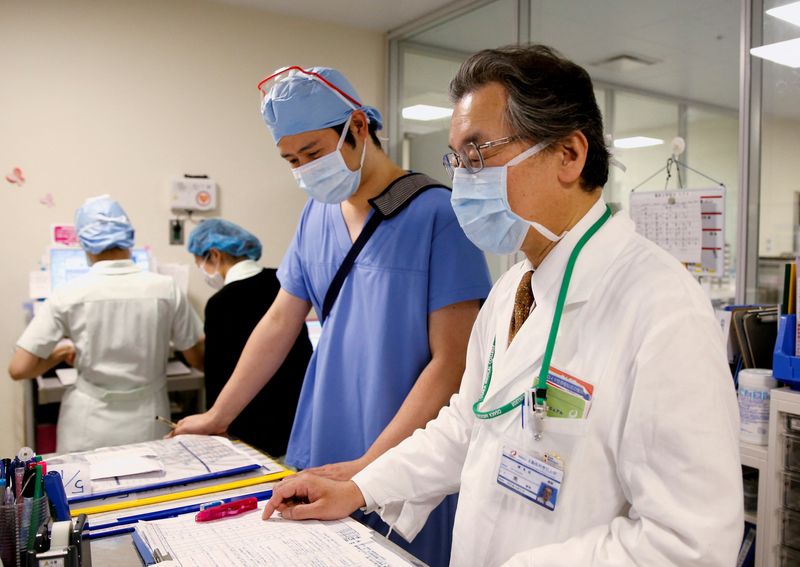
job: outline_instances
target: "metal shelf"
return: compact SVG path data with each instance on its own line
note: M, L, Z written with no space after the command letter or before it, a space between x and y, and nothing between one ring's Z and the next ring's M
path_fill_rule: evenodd
M766 446L755 445L750 443L740 442L740 454L742 464L759 470L766 465L768 456L768 447Z

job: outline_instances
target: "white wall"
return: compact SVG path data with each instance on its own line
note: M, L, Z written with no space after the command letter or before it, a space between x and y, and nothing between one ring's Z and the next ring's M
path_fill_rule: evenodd
M257 81L284 64L335 66L347 75L365 101L383 108L385 76L384 35L199 0L69 0L4 0L0 9L0 69L3 77L0 92L0 197L4 213L0 229L5 276L0 280L0 368L7 368L12 346L24 327L22 306L27 294L27 277L46 248L50 223L70 222L74 209L87 197L107 192L122 202L137 228L137 245L149 245L161 262L190 262L184 247L168 245L168 179L184 173L208 174L218 182L221 197L218 215L243 225L260 237L264 246L263 265L277 266L290 239L304 201L260 117ZM23 440L22 386L4 378L0 380L0 454L11 454ZM210 293L193 269L189 295L200 311ZM16 165L23 169L28 181L22 189L1 180ZM50 192L56 204L50 209L38 201Z

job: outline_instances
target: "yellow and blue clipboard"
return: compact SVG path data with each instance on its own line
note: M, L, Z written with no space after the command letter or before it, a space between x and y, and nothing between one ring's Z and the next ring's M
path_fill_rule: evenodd
M69 505L73 505L98 500L149 491L163 489L211 480L239 475L259 469L261 465L254 463L252 464L221 471L213 472L186 478L171 480L133 487L127 487L112 491L100 492L76 496L68 498Z
M233 481L227 483L154 496L135 500L129 500L79 509L71 510L71 516L76 516L81 513L89 515L114 511L167 502L239 488L276 481L296 473L289 470L284 470L275 473Z

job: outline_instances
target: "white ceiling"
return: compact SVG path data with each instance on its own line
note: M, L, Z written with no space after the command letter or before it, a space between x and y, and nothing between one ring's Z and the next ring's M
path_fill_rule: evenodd
M738 105L739 41L740 5L734 0L559 0L532 1L531 36L534 41L552 46L587 69L595 80L625 85L735 109ZM514 22L515 4L514 0L500 0L478 10L415 36L413 41L468 53L484 48L513 43L516 39ZM621 72L594 67L591 63L624 53L655 59L658 63L635 71Z
M595 81L630 87L734 110L738 109L739 79L740 1L731 0L535 0L531 2L530 30L533 41L551 45L587 69ZM450 61L441 65L413 65L404 79L404 99L443 98L453 71L464 56L484 48L514 43L517 36L517 0L498 0L413 36L412 42L452 51ZM464 0L304 0L292 2L284 0L213 0L221 3L243 6L382 32L397 28L450 4L464 4ZM767 62L764 66L764 85L772 85L764 93L765 112L800 119L800 70L794 70ZM654 65L627 72L606 69L593 65L597 61L621 54L630 54L656 60ZM800 29L765 15L765 42L800 36Z
M284 0L214 0L222 3L245 6L276 13L341 24L374 31L385 32L403 25L432 12L452 2L454 0L300 0L292 2Z

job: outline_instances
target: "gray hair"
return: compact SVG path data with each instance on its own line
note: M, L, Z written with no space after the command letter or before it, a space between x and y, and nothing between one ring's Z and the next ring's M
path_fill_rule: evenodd
M608 178L608 164L610 156L604 141L602 119L589 75L582 67L566 59L554 49L543 45L532 44L525 46L510 46L477 52L464 62L450 84L450 98L454 103L486 84L499 83L507 92L506 121L514 134L531 142L556 142L577 131L582 132L588 141L587 159L581 174L581 186L588 191L604 186Z

